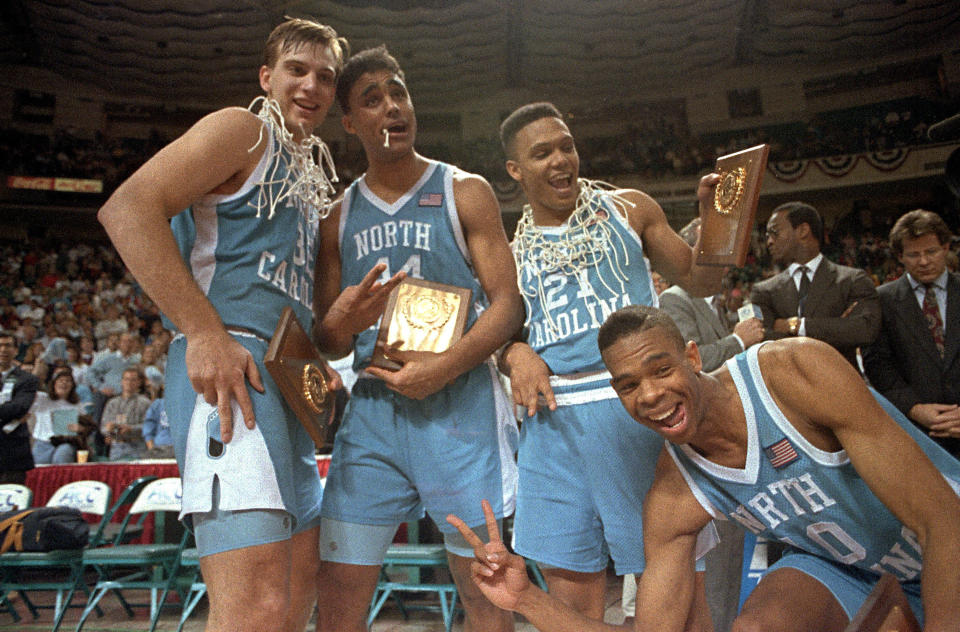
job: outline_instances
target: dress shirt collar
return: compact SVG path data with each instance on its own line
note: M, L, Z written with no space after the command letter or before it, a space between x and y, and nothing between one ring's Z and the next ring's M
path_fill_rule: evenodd
M948 272L946 268L931 284L936 291L945 291L946 289ZM925 291L926 287L924 284L918 281L909 273L907 273L907 277L912 289L916 292Z
M791 263L788 268L788 274L799 283L797 272L801 265L805 265L809 271L809 279L812 280L823 258L822 253L819 253L809 261L803 264L799 263Z

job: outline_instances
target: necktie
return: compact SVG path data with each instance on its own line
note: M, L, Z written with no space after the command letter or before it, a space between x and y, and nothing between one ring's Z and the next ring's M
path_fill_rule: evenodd
M922 311L931 333L940 356L943 357L945 340L943 323L941 317L937 299L933 284L926 285L926 290L924 295Z
M805 304L811 283L807 273L809 269L805 265L801 265L798 269L801 275L798 292L798 316L803 316Z

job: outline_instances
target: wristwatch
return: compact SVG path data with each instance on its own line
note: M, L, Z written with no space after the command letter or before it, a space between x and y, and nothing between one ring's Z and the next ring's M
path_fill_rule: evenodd
M788 329L790 334L796 336L800 325L800 318L796 316L787 318Z

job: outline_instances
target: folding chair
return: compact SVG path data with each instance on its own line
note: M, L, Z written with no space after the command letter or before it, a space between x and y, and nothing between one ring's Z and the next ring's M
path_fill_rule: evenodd
M15 484L0 484L0 513L25 509L29 507L32 500L32 490L23 485ZM19 622L20 618L13 605L6 597L6 591L0 597L0 608L4 609L11 615L15 622Z
M28 508L32 501L33 494L32 490L23 485L17 484L0 484L0 513L21 509L20 510Z
M39 616L39 609L49 608L54 610L54 632L59 628L67 608L71 607L72 598L78 587L86 593L87 589L82 580L82 549L41 552L8 552L0 555L0 594L7 595L11 590L18 593L34 618ZM85 514L100 516L100 520L88 546L97 546L102 543L102 534L106 523L110 518L109 508L112 493L108 484L99 481L85 480L69 483L56 490L48 502L47 507L63 506L76 508ZM54 606L33 604L27 593L37 591L56 591L56 600ZM21 619L9 603L7 608L16 622ZM25 577L23 570L38 577Z
M133 606L149 606L151 622L150 631L154 630L167 594L172 585L179 567L180 556L190 533L186 530L179 543L127 544L84 550L82 558L83 568L95 570L98 577L76 628L77 632L81 630L86 620L106 593L113 591L129 617L134 618ZM179 477L157 479L148 483L139 494L130 509L128 516L159 512L179 512L181 505L181 486ZM150 590L150 603L132 604L124 597L123 590ZM157 599L162 590L163 599Z
M133 503L147 484L157 479L156 475L148 475L136 479L128 484L110 510L110 520L105 524L102 536L103 542L115 545L127 543L143 534L144 524L147 513L141 514L138 520L132 523L129 511L121 522L114 522L113 518L121 508L129 507Z
M183 601L183 606L177 632L181 632L186 622L206 592L206 585L200 576L199 557L198 549L194 547L182 550L180 564L186 584L190 587L186 590L186 596Z
M405 619L407 615L407 610L416 609L440 610L447 632L451 631L458 593L455 583L421 583L417 581L391 581L384 569L392 566L448 568L447 554L443 544L393 544L388 549L381 572L381 578L377 585L366 622L369 627L389 597L393 596ZM439 606L425 605L413 605L405 603L401 597L400 592L436 592L440 602Z

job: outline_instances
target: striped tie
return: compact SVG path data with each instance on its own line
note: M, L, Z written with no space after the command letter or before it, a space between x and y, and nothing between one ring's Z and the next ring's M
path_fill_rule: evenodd
M925 284L926 290L924 295L922 312L929 327L939 354L942 358L944 354L945 339L943 322L941 317L937 299L933 284Z

